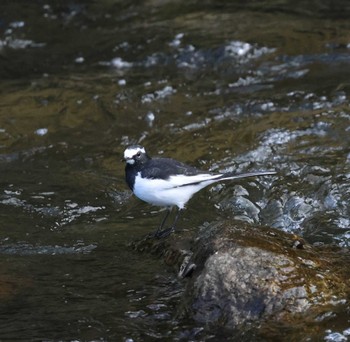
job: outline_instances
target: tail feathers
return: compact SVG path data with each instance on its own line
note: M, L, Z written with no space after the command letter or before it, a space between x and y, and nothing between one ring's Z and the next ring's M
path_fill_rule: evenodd
M246 178L251 177L263 176L270 175L274 175L278 173L275 171L257 171L255 172L251 172L239 174L235 174L231 172L226 173L222 175L219 179L220 180L229 180Z
M202 184L202 188L211 184L221 181L239 179L250 177L263 176L270 175L274 175L278 172L272 171L255 171L257 172L252 172L239 174L235 174L231 172L226 173L221 175L219 174L214 175L208 174L203 174L195 176L191 179L191 177L187 176L185 182L183 178L175 187L181 187L197 185Z

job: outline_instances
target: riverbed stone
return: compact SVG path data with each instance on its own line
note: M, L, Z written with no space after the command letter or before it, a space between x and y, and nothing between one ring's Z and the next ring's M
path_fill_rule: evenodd
M297 236L274 229L233 221L221 221L205 225L197 233L183 232L162 240L146 239L133 245L139 250L147 250L155 254L162 255L166 263L173 266L181 277L186 278L182 302L179 308L179 315L189 317L200 323L232 330L243 325L258 325L262 326L286 322L300 322L306 317L311 322L317 322L322 317L326 317L331 308L337 305L345 304L349 294L349 280L347 275L349 271L349 253L334 247L313 247ZM340 259L344 259L344 264L339 268Z
M186 288L185 295L187 303L185 308L195 320L203 323L221 325L226 328L233 328L242 324L275 320L280 321L294 319L297 315L301 318L304 314L317 316L322 312L329 309L329 305L334 305L344 302L349 288L348 279L332 265L331 255L329 251L318 251L298 237L268 228L256 227L228 222L221 222L208 226L200 232L192 248L193 256L188 262L196 264L196 270Z

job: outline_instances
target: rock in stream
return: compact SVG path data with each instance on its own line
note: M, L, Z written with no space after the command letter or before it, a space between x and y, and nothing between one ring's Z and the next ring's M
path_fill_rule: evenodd
M210 224L200 229L196 236L189 237L187 233L178 233L165 240L156 240L146 239L135 243L134 247L140 250L148 251L163 256L166 263L173 266L180 275L187 278L181 305L178 310L179 316L187 317L207 326L232 330L258 328L261 334L281 336L280 326L296 326L308 322L309 331L304 327L303 335L310 336L314 333L312 327L327 317L334 315L332 310L346 304L349 293L349 263L350 255L347 250L333 247L313 247L297 236L285 233L271 228L257 227L238 222L225 221Z

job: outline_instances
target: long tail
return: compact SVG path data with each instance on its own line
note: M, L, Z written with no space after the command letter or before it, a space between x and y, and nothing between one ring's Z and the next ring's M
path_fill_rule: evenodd
M251 172L239 174L235 174L231 172L226 173L221 176L218 180L227 180L240 179L244 178L260 176L273 175L277 174L277 172L275 171L257 171L255 172Z
M278 172L272 171L257 171L253 172L238 174L234 174L233 172L229 172L224 174L214 174L216 175L208 174L201 174L193 176L188 177L185 182L181 179L182 182L173 187L181 187L197 185L202 184L202 188L214 183L221 181L228 180L240 179L250 177L270 175L274 175Z

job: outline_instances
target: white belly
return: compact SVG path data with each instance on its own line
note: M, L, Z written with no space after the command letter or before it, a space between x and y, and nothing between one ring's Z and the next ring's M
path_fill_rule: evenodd
M201 175L201 180L205 180L200 183L191 185L182 185L187 183L191 183L198 180L198 176L185 177L181 176L172 176L169 180L157 179L147 179L141 178L140 172L135 178L134 193L137 197L144 201L156 206L177 206L181 209L183 209L185 205L194 194L206 186L215 182L210 175L204 175L209 178L206 178Z

